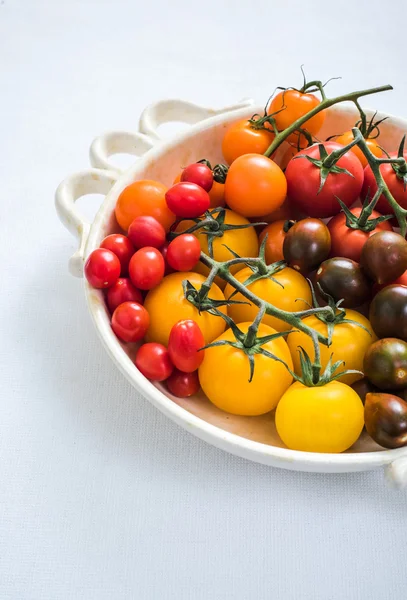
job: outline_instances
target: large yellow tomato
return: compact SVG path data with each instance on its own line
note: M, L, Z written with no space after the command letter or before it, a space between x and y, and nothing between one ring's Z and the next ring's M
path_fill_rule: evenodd
M255 366L253 379L249 383L250 368L248 356L242 349L227 345L209 347L205 352L205 357L199 369L199 379L203 390L211 402L224 411L235 414L252 416L264 414L272 410L277 404L283 394L292 382L292 377L282 363L260 354L254 354L254 362ZM264 344L263 348L283 360L292 369L292 361L287 344L283 338L278 338ZM258 336L263 336L275 333L274 329L261 323L258 332ZM220 336L218 340L236 341L233 332L229 329ZM245 334L252 323L242 323L238 326Z
M333 353L332 362L344 361L344 365L339 369L354 369L363 371L363 359L367 349L377 338L374 333L370 323L362 314L350 309L346 309L346 318L363 325L368 331L358 325L346 323L339 323L335 325L332 337L332 344L328 347L320 343L321 355L321 364L324 369ZM310 358L314 361L314 349L311 337L300 331L289 334L287 340L292 356L296 374L301 374L300 364L299 347L304 348ZM327 337L327 325L315 316L311 316L304 319L304 323ZM350 373L340 378L343 383L350 384L364 376Z
M288 448L301 451L335 453L343 452L356 442L363 428L364 422L364 407L357 393L347 385L334 381L322 386L307 387L301 383L297 382L290 386L281 399L277 407L275 419L276 428L279 435Z
M213 238L213 256L215 260L222 261L226 261L234 258L230 251L224 246L226 246L242 257L254 257L258 256L259 245L257 235L254 227L248 227L243 229L237 229L224 231L222 236ZM225 209L225 218L224 223L228 225L250 225L250 222L244 217L228 209ZM200 231L194 233L198 239L200 243L202 251L209 255L208 242L208 236ZM193 270L206 276L209 272L209 268L199 262ZM195 224L193 221L183 221L177 226L176 231L183 231ZM217 277L215 281L222 290L226 285L224 281ZM231 273L236 273L241 267L241 265L235 265L230 268ZM214 213L215 218L219 213Z
M278 283L269 278L260 279L247 286L247 289L254 293L260 298L272 304L280 309L291 312L306 310L312 302L311 290L307 281L301 274L293 269L286 267L272 276ZM233 300L247 302L247 304L231 304L228 308L228 313L237 324L244 321L253 321L258 311L258 307L251 303L241 294L238 293L233 296ZM262 322L272 327L278 331L287 331L293 328L289 324L275 317L268 315L264 315ZM242 283L248 279L254 272L248 267L235 274L236 279ZM230 283L225 288L225 297L228 298L232 295L235 289Z
M199 313L198 309L189 302L184 296L182 282L187 279L198 291L205 279L202 275L191 272L180 272L167 275L160 284L148 292L144 305L150 316L150 325L146 335L146 341L160 343L166 346L172 326L180 320L189 319L196 321L202 332L206 344L212 341L224 331L226 323L223 318L204 312ZM213 283L208 297L216 300L224 300L224 295L217 285ZM226 313L226 307L222 306L219 310Z

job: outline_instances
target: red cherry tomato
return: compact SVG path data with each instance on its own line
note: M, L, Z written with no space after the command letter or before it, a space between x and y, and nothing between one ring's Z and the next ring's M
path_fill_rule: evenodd
M93 287L101 289L111 287L116 282L120 275L121 265L118 257L112 251L102 248L98 248L90 254L85 264L84 271L87 280Z
M165 229L158 220L151 216L140 216L132 221L128 230L128 237L137 249L149 246L149 247L160 248L165 243L166 235Z
M201 248L199 240L193 234L181 234L170 243L167 250L166 259L171 268L177 271L191 271L200 259Z
M181 182L171 187L166 193L165 198L169 209L179 218L197 218L210 208L210 198L207 192L201 187L194 183L185 182Z
M168 349L171 359L176 368L184 372L194 372L201 364L204 357L204 351L200 349L206 344L202 333L197 323L191 319L179 321L172 327L169 338Z
M200 388L200 384L197 371L190 373L185 373L175 369L166 382L167 387L170 393L175 396L181 398L185 398L193 395L199 392Z
M129 262L131 258L135 251L133 245L129 239L125 235L119 234L112 234L104 238L99 247L107 249L114 253L118 258L120 262L121 266L121 276L127 275Z
M295 204L309 216L320 218L329 217L339 213L341 209L337 196L348 206L352 205L358 197L362 188L363 180L363 168L358 158L350 150L336 162L336 166L347 170L350 174L329 172L321 191L321 169L306 158L300 155L305 155L320 161L320 153L319 144L315 144L300 151L288 164L285 174L287 181L287 194ZM335 150L342 149L342 146L334 142L324 142L324 146L329 156Z
M391 193L401 207L407 209L407 189L402 178L398 177L395 171L390 163L384 163L380 165L380 172ZM373 173L370 166L368 164L364 170L364 181L361 196L364 200L368 194L371 199L377 190L377 184ZM376 210L385 215L391 214L395 213L382 193L376 205ZM395 152L390 153L390 158L397 158L397 153ZM405 152L404 157L407 161L407 152Z
M142 345L137 352L134 363L139 370L147 379L153 381L162 381L168 378L171 374L174 368L167 349L162 344L151 342Z
M373 231L368 232L358 229L353 229L346 226L346 215L342 212L332 218L327 225L331 235L331 256L348 258L359 263L362 249L368 238L380 231L391 231L392 227L388 221L380 222ZM352 214L358 217L362 211L361 206L350 209ZM378 212L373 211L369 220L375 219L381 216Z
M136 302L142 305L143 301L143 298L141 293L131 282L129 278L119 278L114 285L107 290L107 296L106 294L107 303L111 313L121 304L128 301Z
M164 276L165 268L165 264L163 256L156 248L150 247L146 247L137 251L133 256L129 265L129 275L132 282L136 287L142 290L147 290L151 289L160 283Z
M181 178L181 182L189 182L194 183L203 188L206 192L210 191L213 185L213 174L211 169L206 165L202 163L194 163L189 165L182 171Z
M147 310L140 304L135 302L128 301L119 305L115 310L112 317L112 329L118 338L125 342L136 342L143 338L145 335L149 326L150 320Z

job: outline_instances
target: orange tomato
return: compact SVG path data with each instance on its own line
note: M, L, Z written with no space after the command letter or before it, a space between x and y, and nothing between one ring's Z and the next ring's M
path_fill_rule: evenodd
M287 197L281 206L276 210L266 215L262 215L261 220L266 222L271 223L282 220L299 220L305 217L305 216L295 205L289 197Z
M276 163L269 158L258 154L251 153L239 157L230 166L225 185L225 197L227 205L233 210L246 217L260 217L278 209L283 203L286 197L287 189L287 183L284 173Z
M272 143L275 136L273 132L265 129L255 129L246 118L233 124L227 129L222 142L222 152L227 163L232 164L235 159L242 155L250 153L263 154Z
M268 114L276 113L274 117L278 130L281 131L285 129L298 119L306 114L320 104L320 100L313 94L309 93L303 93L297 90L284 90L277 94L271 102L268 108ZM307 130L310 134L315 135L322 127L325 117L325 111L321 111L303 124L301 128ZM299 136L297 132L289 135L287 141L291 143L295 146L306 147L307 141L303 135Z
M272 223L265 227L261 233L259 238L260 244L264 239L267 234L267 239L265 249L265 257L267 265L279 261L284 260L283 251L283 243L289 227L286 220L280 220Z
M126 232L134 219L139 216L151 216L157 219L167 231L175 220L175 216L168 208L165 200L166 186L159 182L148 180L141 180L133 183L126 187L121 193L116 203L115 212L116 218L121 228Z
M375 139L371 139L367 138L369 139L365 139L367 145L370 151L378 158L382 157L383 153ZM346 132L334 139L337 143L345 146L354 140L353 135L351 131L346 131ZM360 161L364 169L367 166L368 162L361 149L357 146L353 146L350 151L354 153Z
M211 190L209 191L210 203L210 208L216 208L225 206L224 189L224 184L218 182L214 180ZM175 184L181 182L181 172L175 178L173 183Z

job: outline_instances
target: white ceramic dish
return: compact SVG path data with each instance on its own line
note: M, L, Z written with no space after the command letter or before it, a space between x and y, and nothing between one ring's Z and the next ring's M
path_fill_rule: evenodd
M71 274L82 276L84 262L89 253L98 247L104 237L115 230L114 208L118 195L131 182L141 178L155 179L170 185L181 166L205 157L213 163L222 162L221 141L225 129L232 121L262 112L263 108L248 100L221 110L212 110L177 100L166 100L150 106L141 115L138 133L113 132L102 135L93 142L90 150L91 168L67 177L59 186L56 193L56 208L61 221L79 240L79 248L69 262ZM121 345L111 330L109 319L101 293L91 288L85 281L85 293L90 313L102 341L111 358L135 388L166 415L196 436L226 451L263 464L294 470L331 473L362 471L384 466L393 483L401 487L407 483L407 449L384 450L366 437L362 437L352 449L342 454L316 454L289 450L283 446L275 430L273 414L257 417L240 417L227 414L217 409L204 396L182 399L174 398L160 385L154 385L144 378L134 365L127 352L131 353L132 349ZM349 128L355 122L357 115L353 106L340 106L329 109L323 130L320 134L321 139ZM381 139L384 146L396 148L402 136L407 130L407 121L391 116L381 127ZM76 208L75 201L83 195L102 193L105 197L93 223L89 223ZM188 123L190 127L169 141L161 141L158 129L160 125L172 121ZM109 158L116 153L128 153L139 157L129 169L122 173Z

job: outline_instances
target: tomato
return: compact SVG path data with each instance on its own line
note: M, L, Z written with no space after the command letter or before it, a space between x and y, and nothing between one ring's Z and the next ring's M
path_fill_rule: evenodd
M163 345L153 342L143 344L137 351L134 362L139 371L148 379L152 381L163 381L171 375L174 367L167 349Z
M158 285L164 276L165 268L165 264L163 256L156 248L150 247L146 247L137 251L133 256L129 265L129 275L132 282L136 287L142 290L148 290Z
M254 378L249 382L250 369L248 356L242 349L227 345L211 346L205 350L205 357L199 369L199 378L202 388L208 399L220 409L233 414L252 416L264 414L272 410L277 404L283 394L292 382L292 377L284 365L279 362L261 354L254 354ZM262 345L264 349L281 359L291 368L292 363L287 344L283 338L277 338ZM257 335L264 336L276 333L274 329L261 323ZM216 340L235 342L233 332L229 329ZM239 324L239 327L245 334L252 322Z
M228 164L232 164L235 159L245 154L258 154L263 155L274 140L275 136L273 132L268 129L262 128L257 128L251 124L249 120L244 119L230 125L226 131L222 143L222 152L225 159Z
M349 228L346 224L346 216L344 212L340 212L329 221L328 226L331 236L331 257L344 257L359 262L363 246L366 243L367 239L379 231L391 231L392 227L387 220L376 225L375 229L369 232L358 229ZM361 206L349 209L356 218L360 216L362 210ZM368 221L381 217L380 213L373 211Z
M197 238L191 234L182 234L175 238L168 246L166 256L166 261L168 262L169 266L178 271L191 271L199 260L201 252L201 247Z
M100 245L101 248L107 249L114 253L118 258L120 262L121 268L121 276L127 275L128 271L128 266L131 258L135 251L132 242L126 236L119 234L111 234L104 238L104 239Z
M194 218L198 217L208 210L210 205L210 199L208 193L201 187L193 183L185 182L181 182L171 187L166 193L165 197L168 207L177 217L184 218Z
M86 261L84 269L85 277L91 286L101 289L110 287L115 284L120 275L121 265L118 257L112 251L102 248L98 248L91 253Z
M286 392L281 399L277 407L275 419L276 428L279 435L288 448L308 452L331 453L337 453L345 451L355 443L361 434L364 424L364 412L363 405L357 393L347 385L337 381L333 381L325 385L313 387L308 387L296 381Z
M167 231L175 220L175 216L168 208L165 199L165 194L168 188L161 183L150 180L141 180L133 183L126 187L121 193L117 201L115 211L116 218L120 226L123 230L127 231L130 225L135 218L142 215L151 216L155 218L164 228Z
M197 323L202 332L206 345L224 332L226 322L220 317L204 311L200 313L196 307L185 298L182 283L186 279L198 290L206 278L199 274L191 272L183 273L174 273L166 276L158 286L148 292L144 305L151 317L151 323L146 337L147 341L153 341L168 345L169 335L174 324L183 319L192 319ZM218 286L213 284L209 293L209 299L224 301L224 295ZM226 313L226 307L220 307L221 312Z
M294 203L309 216L323 218L332 216L340 212L341 208L337 198L340 198L345 205L350 206L356 201L361 191L363 182L363 169L360 162L354 154L349 151L337 161L336 166L347 170L352 174L329 172L321 191L321 168L302 156L307 156L317 160L321 159L319 144L315 144L301 151L289 162L285 172L287 183L287 193ZM325 142L323 145L329 156L333 151L342 149L342 146L334 142Z
M199 378L197 371L190 373L185 373L176 369L173 372L166 382L167 387L170 393L175 396L181 398L189 397L199 392L200 388Z
M383 153L379 145L376 140L368 137L365 141L370 151L378 158L382 157ZM345 146L352 142L354 138L352 131L347 131L334 139L339 144ZM364 169L367 166L368 162L361 149L356 145L351 148L350 151L355 154L360 161Z
M403 285L390 285L378 292L372 301L370 306L369 319L376 334L380 338L396 337L407 341L407 287Z
M206 164L200 163L194 163L187 166L182 172L180 181L185 182L189 182L194 183L203 188L207 193L211 190L213 183L213 175L212 171Z
M106 298L109 309L112 314L118 306L124 302L129 301L136 302L142 305L143 301L143 298L141 293L131 282L129 278L119 278L114 285L107 290L107 294Z
M378 291L379 291L390 285L398 285L407 286L407 271L406 271L396 279L392 281L389 283L378 285L380 284L375 284L373 288L374 293L378 293Z
M240 256L247 257L258 257L259 245L257 235L254 227L248 227L243 229L225 230L222 236L213 238L213 256L215 260L223 262L232 259L234 255L227 249L229 248L235 252ZM224 208L224 223L227 225L246 226L251 224L248 220L235 212ZM208 241L208 233L211 228L205 228L194 233L199 241L202 252L209 254ZM184 230L195 224L193 221L180 222L176 229L177 232ZM195 267L195 271L207 275L209 271L208 267L199 262ZM218 286L223 289L226 284L221 278L217 277L215 280ZM241 265L234 265L229 269L232 274L237 272L241 267ZM215 212L213 216L218 217L219 213Z
M407 342L396 338L384 338L373 343L368 349L365 355L364 362L364 370L366 375L371 382L381 390L395 390L402 389L407 387Z
M399 205L403 208L407 209L407 187L404 182L403 178L398 176L391 163L384 163L380 165L380 172L391 193ZM364 181L361 196L364 200L368 195L371 199L378 190L376 179L369 164L364 171ZM376 210L385 215L395 213L382 193L376 205ZM390 153L390 158L397 158L397 152ZM407 152L404 152L404 158L407 159Z
M358 263L346 258L336 257L324 261L320 266L316 274L316 282L326 294L330 295L336 302L342 300L341 306L352 308L361 306L371 298L371 283Z
M365 419L366 429L370 436L379 444L384 447L392 449L402 447L407 445L407 403L395 395L388 393L382 393L369 393L366 398L365 409Z
M165 275L167 275L174 272L174 269L168 264L167 257L169 243L166 242L162 248L161 247L160 251L164 259L165 265Z
M272 223L265 227L261 233L259 239L260 243L262 243L267 234L267 239L265 249L265 257L267 265L284 259L283 252L283 245L286 234L290 228L295 223L285 220L280 220Z
M229 169L225 185L225 199L228 206L233 210L246 217L262 216L278 209L284 202L287 192L287 184L285 175L278 165L268 157L256 154L246 154L237 158L232 164Z
M370 278L374 280L379 284L389 283L402 275L407 268L407 241L398 233L391 231L379 231L368 239L362 249L360 263Z
M207 193L209 193L210 203L210 208L216 208L225 206L224 191L224 183L217 182L216 180L213 180L213 184L211 190ZM175 178L173 182L175 184L181 182L181 172Z
M290 266L304 274L307 274L316 268L329 256L331 240L329 231L324 222L318 219L310 218L306 218L295 223L287 232L284 238L283 245L283 252L284 258Z
M136 342L143 338L145 335L149 326L150 319L147 311L140 303L128 301L119 305L115 310L112 317L112 328L117 337L124 342Z
M273 114L278 131L284 130L297 120L305 115L320 104L320 100L313 94L309 93L303 93L297 90L283 90L276 95L272 100L267 111L269 115ZM321 111L303 124L301 128L306 130L311 134L316 134L321 128L325 119L325 111ZM307 145L307 141L305 136L294 133L288 136L287 141L297 147L303 147Z
M306 215L298 209L298 208L292 201L288 196L286 198L282 205L276 210L266 215L261 215L261 220L268 223L272 223L276 221L283 220L296 220L303 219Z
M177 322L172 328L169 336L168 349L172 362L180 371L187 372L192 372L197 370L204 358L204 350L198 351L206 344L203 335L197 323L190 319Z
M365 404L366 394L379 391L377 387L372 384L365 376L364 378L358 380L351 385L352 389L358 394L363 404Z
M311 290L307 281L300 273L288 267L276 273L272 277L260 279L248 285L247 289L260 298L272 304L279 309L290 312L306 310L312 302ZM246 304L231 304L228 308L228 313L236 323L254 320L258 311L258 307L251 303L241 293L236 293L232 299L238 301ZM270 315L265 315L261 321L279 331L287 331L292 328L288 323ZM236 279L243 284L254 272L247 267L235 274ZM236 290L232 285L228 284L225 289L225 297L229 298Z
M160 248L164 245L166 238L166 233L164 228L158 220L150 216L141 216L133 220L128 229L128 237L135 247L139 249L148 246L156 248Z
M322 368L326 367L332 355L332 362L343 361L344 365L337 370L353 369L363 371L363 361L365 353L371 344L377 339L367 318L352 309L346 309L345 318L360 324L365 328L355 324L341 323L335 324L332 336L332 344L328 347L320 343L321 360ZM287 341L292 355L295 373L301 375L299 347L302 347L313 361L315 356L312 338L305 333L298 331L289 334ZM328 337L327 325L315 316L311 315L303 320L304 324L321 333ZM348 374L341 377L340 381L349 385L364 376L356 374Z

